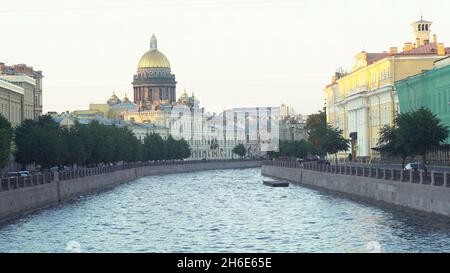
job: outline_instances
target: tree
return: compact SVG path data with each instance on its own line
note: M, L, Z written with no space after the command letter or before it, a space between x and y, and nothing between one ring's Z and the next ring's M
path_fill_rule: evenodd
M380 131L379 139L377 144L379 152L388 156L394 157L398 157L402 158L402 169L404 168L406 159L408 156L412 156L411 152L409 151L407 146L399 136L399 131L398 127L392 127L386 124Z
M189 144L183 137L181 140L177 141L177 145L179 153L178 154L178 158L176 159L185 159L190 157L191 155L191 149Z
M143 159L146 161L151 161L162 160L166 158L166 152L165 143L164 139L159 135L161 134L154 133L150 133L152 134L147 134L145 138L144 139L143 148L142 146Z
M308 139L311 144L315 146L317 154L321 156L328 154L332 154L336 155L336 161L337 159L337 153L343 151L348 151L350 143L349 140L345 139L342 134L342 131L327 124L326 117L326 113L324 108L324 110L310 116L307 121L306 128L310 137Z
M0 170L7 166L9 162L11 155L11 146L13 135L13 130L10 122L0 114Z
M167 139L165 141L166 155L165 159L172 160L177 158L177 151L176 142L177 142L170 134Z
M232 151L233 153L234 154L235 154L242 158L246 155L246 149L244 145L243 144L239 144L235 146Z
M314 145L309 142L305 140L301 140L299 141L281 141L280 144L280 153L278 153L282 156L289 157L301 158L305 159L306 158L310 155L314 155L318 153Z
M142 152L142 144L140 140L136 138L132 131L126 129L126 135L127 141L128 151L123 159L124 161L129 162L134 162L141 161L143 157Z
M188 142L182 138L183 139L177 140L175 140L170 134L166 141L165 139L164 145L166 154L165 158L169 160L190 158L191 154L191 149Z
M127 162L134 162L142 160L142 144L128 128L115 126L103 125L95 121L92 122L87 125L82 125L76 122L74 127L69 128L60 127L50 116L42 116L38 121L26 120L16 129L16 143L17 147L16 158L19 163L25 164L29 164L33 163L41 165L43 169L58 165L71 165L75 164L82 165L96 165L100 163Z
M306 127L305 127L308 133L309 137L308 136L308 141L315 146L319 155L326 155L326 150L325 152L322 148L322 138L327 132L327 128L326 114L325 109L322 111L320 111L316 114L310 115L307 120Z
M114 154L116 151L116 143L117 139L114 135L114 129L107 127L114 127L110 126L102 125L95 120L87 125L80 125L81 129L80 133L85 144L86 149L88 156L87 164L91 165L95 165L101 163L109 163L114 162L115 157Z
M109 134L113 137L113 142L114 152L112 156L112 161L115 162L123 161L128 162L140 161L142 159L141 148L141 143L127 127L119 128L115 126L108 126Z
M16 161L24 165L33 163L41 166L41 169L47 169L58 164L60 155L61 141L59 134L59 125L49 116L41 116L38 121L29 120L25 120L20 126L16 128L15 135L15 142L17 149L16 154Z
M427 163L426 154L427 151L437 147L448 138L449 130L447 126L443 125L436 115L432 113L429 109L422 107L418 109L419 110L399 114L397 117L398 135L399 143L401 143L406 151L414 155L422 155L424 167Z
M61 135L61 146L60 165L71 165L75 164L80 165L84 165L87 160L87 153L85 145L82 138L80 134L79 127L75 127L71 128L72 129L61 128L60 137Z
M325 152L332 155L335 155L336 159L336 164L337 162L337 153L343 151L341 152L349 150L350 142L349 140L344 138L343 135L343 131L333 127L329 126L327 126L325 134L322 137L320 141L320 149Z

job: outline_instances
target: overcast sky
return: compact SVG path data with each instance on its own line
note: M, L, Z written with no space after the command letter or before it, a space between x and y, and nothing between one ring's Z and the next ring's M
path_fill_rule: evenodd
M158 40L158 47L168 57L177 80L177 96L185 88L196 95L207 110L216 111L237 106L277 106L284 103L294 106L297 113L313 113L324 106L323 87L330 82L331 76L338 67L351 68L354 56L363 49L370 52L382 52L392 46L402 47L405 42L413 40L411 23L419 19L422 12L425 19L434 22L432 29L440 41L450 46L450 1L444 0L415 1L369 0L348 1L316 0L82 0L42 0L38 1L2 0L0 7L2 26L0 44L0 61L10 64L25 63L44 73L44 111L62 111L88 108L89 102L104 103L114 90L122 98L126 92L132 99L132 78L140 58L149 48L150 37L154 32Z

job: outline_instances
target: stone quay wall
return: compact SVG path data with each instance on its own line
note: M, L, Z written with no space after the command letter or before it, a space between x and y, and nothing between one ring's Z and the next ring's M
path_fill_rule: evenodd
M0 223L6 221L16 218L42 208L54 205L71 200L83 195L112 188L120 184L135 180L142 177L150 176L211 170L251 168L261 167L261 161L243 160L224 160L222 161L194 161L162 162L132 163L119 166L111 166L81 169L70 171L64 171L51 174L39 175L24 177L6 178L0 179Z
M329 190L354 196L361 197L371 200L408 208L424 212L450 217L450 190L447 173L431 173L362 167L347 166L339 165L324 165L308 163L302 164L297 162L285 161L264 161L262 167L262 174L266 176L272 177L315 188Z

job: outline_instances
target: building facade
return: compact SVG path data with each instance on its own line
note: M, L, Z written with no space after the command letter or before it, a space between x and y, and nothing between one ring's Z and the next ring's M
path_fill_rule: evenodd
M295 118L290 118L286 119L282 119L280 120L279 129L280 134L279 139L281 141L294 141L307 140L308 138L308 134L306 128L306 123L302 122L302 121Z
M14 126L20 125L23 120L23 113L22 108L24 93L24 89L16 85L4 80L0 78L0 114L6 118Z
M37 71L32 68L34 67L30 67L24 64L19 64L11 67L13 69L11 69L15 75L25 75L35 80L33 94L33 104L34 118L36 119L43 114L43 107L42 86L42 82L43 76L42 71Z
M450 48L445 48L444 44L438 43L436 34L430 41L432 23L421 19L413 24L415 43L405 43L404 48L401 52L395 47L390 48L389 52L375 53L360 52L355 58L355 62L351 72L337 71L333 77L332 82L325 89L327 122L331 125L343 130L344 137L353 139L352 144L352 150L353 158L368 159L378 159L380 155L376 150L380 129L386 125L393 125L395 117L399 110L399 102L394 82L433 68L434 62L450 54ZM340 153L339 158L347 158L349 153Z
M32 67L22 64L10 66L0 63L0 78L3 82L7 82L20 87L20 91L22 94L20 105L20 117L17 119L15 105L11 105L10 109L15 109L12 112L13 121L15 124L19 124L26 119L36 119L42 115L43 108L42 95L42 80L43 76L41 71L35 71ZM4 100L3 104L3 108L6 108Z
M441 121L445 125L450 127L450 57L437 61L433 69L426 71L414 76L409 77L403 80L396 82L395 86L398 94L400 110L402 112L407 112L416 110L422 107L426 107L435 114ZM446 140L446 144L450 144L450 137Z

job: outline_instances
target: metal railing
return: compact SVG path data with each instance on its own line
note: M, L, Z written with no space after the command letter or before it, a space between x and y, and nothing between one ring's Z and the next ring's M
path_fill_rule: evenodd
M42 174L23 177L17 177L1 178L0 181L0 191L4 191L21 188L29 187L33 186L46 184L54 182L53 181L53 174L49 173L45 174Z
M410 183L443 187L450 187L449 182L448 184L449 173L445 172L429 172L408 170L408 171L395 169L381 168L376 168L364 166L334 165L319 164L315 162L302 163L294 161L263 161L263 165L287 168L293 168L302 169L320 172L344 175L365 177L370 178L387 180L400 182L403 183Z
M72 170L68 170L51 173L42 174L19 177L12 177L0 178L0 192L16 189L51 183L57 180L62 181L75 179L103 174L123 170L146 167L158 166L188 165L206 163L216 163L239 162L261 161L260 160L248 159L232 159L228 160L200 160L178 161L168 161L146 162L124 163L126 164L119 165L85 168L80 168ZM54 176L58 176L56 180Z

